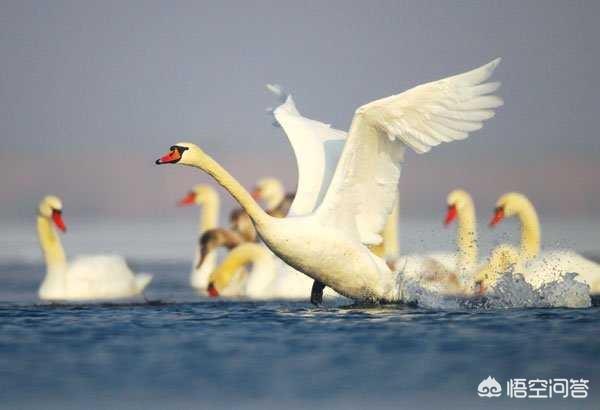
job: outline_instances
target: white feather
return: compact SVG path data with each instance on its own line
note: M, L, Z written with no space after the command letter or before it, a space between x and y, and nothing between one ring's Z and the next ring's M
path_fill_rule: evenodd
M322 203L316 212L323 222L359 235L362 244L375 244L381 241L380 234L397 196L397 186L406 145L418 153L425 153L438 144L467 138L470 132L480 129L484 121L494 116L493 109L503 105L499 97L488 94L499 89L500 83L496 82L484 83L492 74L501 59L497 59L487 64L465 73L417 86L402 93L365 104L356 110L344 149L330 186Z

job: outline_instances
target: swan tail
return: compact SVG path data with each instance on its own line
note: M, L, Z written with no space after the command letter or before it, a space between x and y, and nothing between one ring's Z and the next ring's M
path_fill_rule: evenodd
M141 273L140 273L135 276L135 286L138 293L142 293L147 285L151 282L153 278L153 274Z

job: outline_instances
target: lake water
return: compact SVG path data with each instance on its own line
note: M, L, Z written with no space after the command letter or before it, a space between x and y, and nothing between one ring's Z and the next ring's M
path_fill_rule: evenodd
M368 307L350 306L347 300L330 301L322 308L312 308L306 301L286 302L215 301L202 298L186 285L194 230L186 228L176 237L147 237L163 227L138 224L135 237L119 223L112 222L89 230L73 228L64 238L68 255L84 252L122 250L135 270L151 272L155 275L145 297L121 303L58 305L40 303L35 294L44 272L32 229L6 226L0 240L0 409L111 409L286 408L360 409L371 408L400 409L409 408L444 409L600 409L600 308L568 309L437 310L403 306ZM518 378L537 379L566 378L590 380L587 399L547 399L481 398L477 396L477 385L491 375L506 389L506 380ZM427 237L419 243L433 243Z

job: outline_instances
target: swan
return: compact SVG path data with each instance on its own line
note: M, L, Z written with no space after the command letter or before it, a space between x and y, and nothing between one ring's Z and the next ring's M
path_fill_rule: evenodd
M46 262L47 272L38 291L39 299L54 301L65 301L100 300L126 298L141 294L146 286L151 282L152 275L143 273L133 274L122 257L114 255L103 255L80 257L76 258L71 264L67 263L65 254L60 239L52 225L61 231L66 233L66 226L62 217L62 202L57 196L46 196L39 204L37 220L38 239Z
M274 116L274 125L282 128L292 147L296 161L298 172L298 184L295 197L289 211L289 216L298 216L307 215L314 211L317 205L323 198L332 178L347 137L347 132L334 128L329 124L305 117L299 112L291 94L285 95L280 86L268 84L267 89L274 93L282 103L274 109L267 109ZM274 286L278 295L282 297L300 297L299 292L303 292L310 278L286 265L280 271ZM380 245L370 245L370 250L378 256L391 260L396 259L398 254L397 237L398 210L395 206L382 233L383 241ZM318 282L314 282L311 292L311 302L319 305L322 301L324 285Z
M294 199L295 194L291 193L285 193L282 183L278 179L271 177L263 178L258 181L252 193L254 199L264 201L268 214L272 216L282 218L286 216Z
M521 230L521 240L519 249L510 251L515 263L523 273L525 279L533 285L538 287L547 282L558 279L563 273L574 272L578 274L576 279L587 284L592 294L600 294L600 265L585 258L572 250L557 250L541 252L541 233L539 219L534 206L525 195L515 192L510 192L501 196L497 201L491 221L490 226L495 226L504 219L514 216L519 218ZM496 278L492 277L492 281Z
M333 177L322 201L315 211L307 215L276 218L267 215L237 180L197 145L183 141L172 146L167 154L156 160L156 164L176 164L196 167L210 175L232 195L251 217L259 234L271 251L291 266L345 296L359 301L402 301L401 277L393 273L382 258L375 256L367 246L381 243L380 234L394 205L405 148L409 147L418 153L424 153L440 143L467 138L470 132L480 129L485 121L495 116L493 109L503 105L500 98L490 94L498 89L500 83L484 83L492 74L501 59L497 59L483 66L468 72L418 86L402 93L371 102L356 110L349 133Z
M457 248L456 252L432 252L424 254L410 254L399 257L393 264L396 269L400 269L408 275L419 279L423 279L426 286L442 293L468 293L472 283L472 272L478 267L478 250L475 207L472 198L468 192L462 189L455 189L448 193L446 200L447 206L446 216L444 220L444 226L449 227L452 222L457 221L456 240Z
M198 184L183 198L178 203L179 206L184 206L197 205L201 207L198 230L200 239L205 232L218 227L220 201L217 191L211 186L207 184ZM201 257L201 251L196 246L194 260L190 276L190 285L195 288L202 289L206 288L208 275L216 268L217 252L210 252Z

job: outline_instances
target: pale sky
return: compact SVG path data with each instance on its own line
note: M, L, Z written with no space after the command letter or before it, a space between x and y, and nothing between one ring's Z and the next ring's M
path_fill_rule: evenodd
M506 102L495 117L466 141L441 146L426 155L407 155L401 183L403 215L439 217L447 191L459 185L471 191L479 207L487 214L497 196L510 189L528 194L546 215L596 217L600 211L600 140L598 134L597 70L599 65L600 3L593 1L327 1L177 2L153 1L3 1L0 16L0 134L0 219L28 218L41 197L50 192L63 197L70 214L93 217L154 216L173 212L173 202L195 182L210 180L196 170L173 167L155 167L152 161L177 140L195 141L249 187L256 178L267 175L280 176L291 190L295 184L295 161L289 144L264 111L276 101L264 88L265 83L280 83L293 94L299 109L306 115L347 130L355 108L371 100L400 92L412 86L467 70L503 56L495 78L503 82L500 93Z

